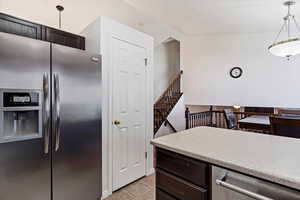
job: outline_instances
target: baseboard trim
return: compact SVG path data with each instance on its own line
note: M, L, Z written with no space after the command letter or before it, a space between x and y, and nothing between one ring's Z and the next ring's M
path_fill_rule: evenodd
M102 198L102 200L110 196L112 194L108 192L110 191L105 190L107 191L103 191L102 194L101 200Z
M155 173L155 169L153 168L151 168L151 170L150 168L146 174L146 176L149 176Z

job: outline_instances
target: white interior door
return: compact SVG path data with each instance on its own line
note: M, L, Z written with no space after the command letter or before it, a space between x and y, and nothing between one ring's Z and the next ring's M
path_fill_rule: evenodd
M113 190L116 190L144 176L146 172L146 160L145 156L146 148L146 132L145 128L146 112L146 65L145 61L146 55L146 49L125 41L114 38L112 44L113 77L113 120L114 118L113 127Z

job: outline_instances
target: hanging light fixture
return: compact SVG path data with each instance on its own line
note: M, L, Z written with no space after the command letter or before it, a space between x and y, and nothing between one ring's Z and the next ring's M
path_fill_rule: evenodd
M270 53L276 56L289 58L296 55L300 54L300 38L298 37L292 37L291 32L291 23L293 22L298 30L300 31L300 27L296 20L294 15L291 14L290 9L292 5L296 5L294 1L288 1L283 4L288 7L288 13L284 18L284 23L279 32L274 42L268 49ZM284 30L286 30L287 34L287 38L286 40L278 41L278 39Z

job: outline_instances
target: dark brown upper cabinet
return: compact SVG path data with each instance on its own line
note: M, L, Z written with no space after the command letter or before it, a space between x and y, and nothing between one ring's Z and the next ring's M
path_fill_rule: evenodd
M2 13L0 13L0 31L3 32L10 33L23 36L41 40L42 38L42 25L37 24L24 20L16 18L12 16L7 15Z
M79 49L85 50L85 39L84 37L67 32L61 30L38 24L25 20L21 19L2 13L0 13L0 32L4 32L18 35L31 38L50 42L62 45Z
M43 40L62 45L80 49L84 50L85 48L85 38L74 34L49 27L44 26L43 28L42 35Z

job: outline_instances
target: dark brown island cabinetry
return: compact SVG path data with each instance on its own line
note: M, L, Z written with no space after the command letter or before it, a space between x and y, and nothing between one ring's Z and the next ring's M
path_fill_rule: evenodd
M210 191L210 169L209 164L175 153L158 148L157 151L156 181L156 200L208 200Z
M53 28L21 19L2 13L0 13L0 32L2 32L14 34L35 39L46 41L62 45L79 49L85 50L85 38L81 36Z

